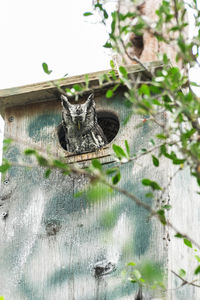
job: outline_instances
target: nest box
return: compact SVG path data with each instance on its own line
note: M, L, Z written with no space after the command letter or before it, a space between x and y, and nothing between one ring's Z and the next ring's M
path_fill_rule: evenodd
M180 248L182 244L173 243L169 249L169 232L156 219L149 217L149 213L124 195L116 192L106 193L99 187L103 197L97 201L91 201L83 194L78 197L73 197L88 184L88 179L82 175L64 175L58 170L54 170L48 178L44 177L44 168L37 166L29 168L32 163L31 158L23 155L24 149L33 148L43 152L47 151L50 155L63 157L68 164L75 163L82 167L88 166L93 158L98 158L104 166L115 166L112 147L113 143L124 147L125 139L129 143L132 154L149 146L149 142L158 130L156 124L145 122L142 127L136 126L144 120L143 116L130 115L130 110L125 106L124 87L119 87L113 98L107 99L104 92L114 83L108 82L106 87L99 84L99 76L105 72L89 73L89 89L79 98L80 102L85 100L90 92L94 92L98 121L108 141L106 146L96 151L80 154L68 153L63 145L63 133L61 123L61 110L60 93L52 82L48 82L0 91L1 113L5 122L5 136L14 139L4 157L13 163L6 176L2 177L0 205L0 226L1 230L0 245L0 293L7 300L92 300L97 299L118 300L132 299L140 294L140 287L127 279L127 264L133 261L136 265L135 269L140 269L145 262L154 262L158 268L169 269L168 274L169 281L175 285L182 282L170 272L172 266L176 271L181 260L176 253L175 247ZM152 177L163 185L171 171L165 161L161 168L153 169L151 154L139 158L136 163L122 164L121 169L122 176L119 186L125 190L133 193L143 201L155 207L152 199L144 196L144 186L140 183L143 177ZM142 287L143 299L164 299L169 292L163 293ZM62 88L84 83L85 76L75 76L61 81ZM181 191L172 186L164 201L170 201L170 196L181 198ZM132 65L129 71L133 76L143 73L142 66ZM181 209L187 201L174 203L175 209ZM189 295L194 291L191 286L181 290ZM149 63L150 68L160 67L162 63ZM178 181L180 185L187 181L187 175ZM186 299L197 299L192 296Z

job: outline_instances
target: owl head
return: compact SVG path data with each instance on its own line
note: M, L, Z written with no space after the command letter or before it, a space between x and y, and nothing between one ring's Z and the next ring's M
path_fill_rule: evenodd
M94 94L90 94L88 98L84 104L71 104L68 100L66 96L62 95L61 96L62 105L63 109L63 119L66 124L72 123L79 129L89 125L88 124L94 123L96 120L95 104L94 99Z

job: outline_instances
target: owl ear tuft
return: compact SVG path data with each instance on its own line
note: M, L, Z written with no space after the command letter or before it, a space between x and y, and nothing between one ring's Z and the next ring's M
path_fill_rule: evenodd
M61 97L61 101L63 108L69 108L67 107L71 106L70 102L69 102L67 97L62 94Z
M86 102L85 103L88 109L89 108L92 106L95 107L94 96L94 95L95 94L91 93L88 98Z

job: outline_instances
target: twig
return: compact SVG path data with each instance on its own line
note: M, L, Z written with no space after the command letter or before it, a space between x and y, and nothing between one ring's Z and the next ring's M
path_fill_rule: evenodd
M171 271L172 273L181 280L184 282L177 288L179 288L185 285L191 285L195 287L199 287L200 289L200 285L194 284L192 280L192 282L190 282L186 280L180 276L175 272L172 270Z
M165 141L165 142L159 144L155 146L140 154L136 156L129 159L129 161L133 161L138 159L145 155L150 153L160 148L161 146L166 145L167 142ZM168 141L168 143L172 144L173 145L177 144L177 141Z
M174 10L176 22L178 27L179 27L179 23L178 14L178 10L176 0L173 0L174 6Z
M119 39L123 47L123 49L128 58L133 61L139 64L144 70L145 75L150 79L154 78L153 77L153 75L139 59L134 54L133 58L128 52L124 43L123 39L120 37ZM118 7L117 12L118 20L117 25L118 23L118 30L120 35L120 0L118 2Z
M142 201L135 195L128 192L128 191L117 186L112 184L105 180L105 179L101 174L99 175L90 172L86 169L81 169L76 167L72 165L66 165L66 168L58 167L52 164L49 164L49 165L45 167L49 167L55 169L59 169L59 170L64 172L68 171L73 174L80 175L84 175L88 177L92 182L97 181L101 182L112 189L122 194L136 203L136 205L140 206L147 210L150 214L160 220L157 211L153 210L150 205L149 205ZM182 234L181 235L181 236L191 241L191 243L200 249L200 245L190 237L179 230L170 222L166 220L166 224L165 225L170 228L176 233ZM14 166L18 166L31 168L34 167L39 167L36 165L32 165L23 163L9 162Z
M182 170L182 167L179 167L169 179L169 182L167 184L162 190L161 196L160 196L158 200L157 198L157 202L159 199L161 202L166 191L169 187L173 180L180 170Z

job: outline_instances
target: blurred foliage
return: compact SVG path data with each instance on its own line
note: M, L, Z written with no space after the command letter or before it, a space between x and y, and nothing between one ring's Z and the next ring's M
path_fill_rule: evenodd
M143 286L147 288L156 289L160 289L164 290L165 288L163 281L164 282L165 281L164 277L164 273L162 267L157 263L155 263L151 261L144 261L144 262L136 264L135 262L130 262L128 263L124 273L128 276L128 280L134 284L138 284L139 286Z

